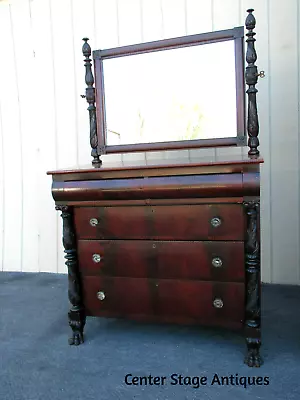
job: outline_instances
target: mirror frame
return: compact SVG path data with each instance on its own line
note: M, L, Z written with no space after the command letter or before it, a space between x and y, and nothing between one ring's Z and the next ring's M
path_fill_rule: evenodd
M93 51L93 57L95 78L96 100L96 112L97 134L98 138L97 151L98 155L115 153L136 152L199 148L204 147L239 146L243 146L247 145L247 136L245 115L246 95L245 87L244 44L244 27L241 26L230 29L186 36L114 48ZM228 138L201 139L163 142L111 145L107 145L106 140L105 99L104 83L103 60L107 59L166 50L199 45L220 42L234 40L235 58L236 94L237 136ZM224 101L226 101L226 91L220 90L220 94L224 96ZM222 70L220 66L220 74Z

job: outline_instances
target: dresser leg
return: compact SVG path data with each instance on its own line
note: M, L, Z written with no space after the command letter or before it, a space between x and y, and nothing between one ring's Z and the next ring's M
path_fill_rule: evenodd
M245 246L246 292L246 299L245 314L246 318L245 323L245 334L247 349L247 354L245 358L245 363L250 367L260 367L263 362L259 352L261 344L261 290L260 267L260 246L259 223L259 200L244 202L244 206L247 219L247 228Z
M249 367L259 367L261 366L263 362L259 352L261 344L261 340L259 339L250 338L246 338L247 350L247 354L244 361Z
M71 327L72 331L72 335L69 339L69 341L68 341L70 345L79 345L83 343L84 341L84 335L83 333L86 319L84 310L80 309L76 310L73 306L68 313L69 325Z
M56 206L56 210L60 210L62 212L61 216L63 220L63 243L66 261L65 263L68 269L68 296L71 306L68 316L69 324L72 330L72 334L69 340L69 345L79 345L84 342L84 337L83 333L86 320L85 312L82 299L82 295L80 275L79 271L77 253L76 239L73 218L73 211L72 207L64 206Z

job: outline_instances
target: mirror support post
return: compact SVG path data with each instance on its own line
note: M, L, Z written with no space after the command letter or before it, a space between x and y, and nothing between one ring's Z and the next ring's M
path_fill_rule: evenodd
M258 80L258 72L256 64L257 56L255 48L255 43L256 39L253 37L257 34L253 30L255 29L256 21L254 15L251 13L255 10L251 9L247 10L248 14L245 23L246 28L248 31L246 34L247 38L246 43L247 41L246 61L248 65L246 68L245 77L246 84L249 86L248 90L246 92L248 96L248 106L247 129L249 138L248 139L248 146L250 149L248 153L250 155L258 156L259 154L258 145L259 147L259 141L258 137L259 131L258 115L257 110L256 94L258 91L255 86Z
M85 96L87 101L89 105L87 109L89 111L90 131L90 144L92 148L91 155L93 157L92 164L94 167L99 168L102 163L97 150L98 145L97 126L96 114L95 97L94 79L92 71L92 66L90 57L91 55L91 48L88 42L89 38L83 38L84 43L82 47L82 52L85 58L84 62L85 68L85 80L87 87L85 92Z

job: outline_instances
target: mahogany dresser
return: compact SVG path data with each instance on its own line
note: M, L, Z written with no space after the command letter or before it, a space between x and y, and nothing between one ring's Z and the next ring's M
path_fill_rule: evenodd
M96 107L90 59L90 49L86 38L83 49L86 59L87 99L89 103L93 167L79 168L48 172L53 177L52 194L63 221L63 242L69 281L69 298L71 305L68 320L73 333L68 343L78 345L84 341L83 332L87 316L127 318L144 321L217 326L243 330L248 350L245 361L249 366L259 367L262 361L259 352L261 343L260 320L260 229L259 219L260 189L260 165L263 161L258 152L258 127L255 97L256 93L257 71L253 60L254 42L249 42L248 69L246 73L246 82L249 86L248 143L250 150L245 147L235 147L235 156L202 158L203 149L196 158L192 158L135 163L125 162L110 164L100 161L100 155L104 153L95 124L96 116L99 129L99 117L96 112L98 94L96 84ZM248 10L248 28L252 33L253 19L252 10Z

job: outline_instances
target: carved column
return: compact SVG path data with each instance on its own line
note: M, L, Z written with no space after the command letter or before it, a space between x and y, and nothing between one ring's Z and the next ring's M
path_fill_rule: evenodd
M246 341L248 352L244 362L251 367L258 367L262 364L262 360L260 356L259 351L261 344L261 293L260 270L260 248L259 225L259 214L260 204L258 199L254 201L244 202L244 206L246 215L247 227L247 232L245 246L246 289L246 310L245 331Z
M72 335L69 339L69 345L78 345L84 342L83 332L86 319L85 313L82 301L82 297L80 280L78 264L76 240L73 219L73 208L66 206L56 206L56 210L62 211L61 215L63 222L63 243L66 261L65 263L68 269L68 297L71 304L70 310L68 314L69 324L72 330Z
M87 38L82 39L85 43L83 44L82 51L85 58L85 69L86 71L85 76L85 80L87 87L85 96L87 101L89 105L87 110L89 111L90 131L90 144L92 148L91 154L93 158L92 164L96 167L100 167L102 163L98 153L98 145L97 126L96 115L95 96L94 79L92 71L92 66L90 57L91 55L91 46L86 42L90 39Z
M254 43L257 40L253 37L257 34L252 30L255 28L256 22L255 18L252 13L255 10L251 9L246 11L249 13L246 19L245 23L248 33L246 33L247 39L246 41L247 43L246 60L248 65L246 68L245 79L246 83L249 87L246 92L248 96L248 106L247 129L249 138L248 139L248 145L250 149L248 153L250 155L259 155L259 151L257 148L259 145L259 141L258 137L259 129L258 116L257 109L256 96L257 90L255 86L257 84L258 78L257 66L254 65L257 59L257 56Z

